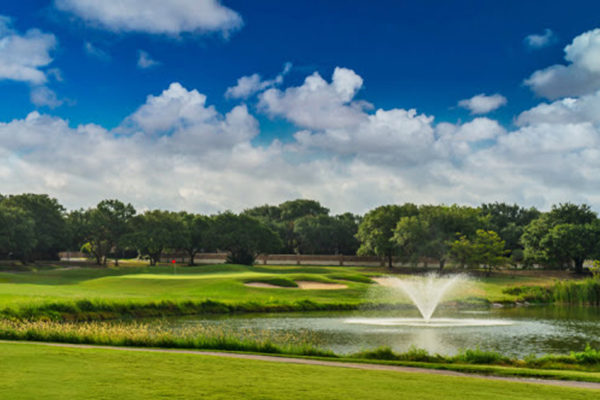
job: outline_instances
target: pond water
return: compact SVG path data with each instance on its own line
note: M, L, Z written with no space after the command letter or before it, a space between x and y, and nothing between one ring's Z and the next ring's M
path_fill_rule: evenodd
M557 354L583 350L587 344L600 349L600 308L570 307L529 306L519 307L465 310L439 309L430 323L423 323L416 310L403 310L380 312L345 312L273 314L209 317L190 317L162 320L173 331L202 326L226 331L269 332L280 336L288 334L292 337L302 337L304 341L324 349L328 349L340 354L347 354L389 345L396 352L404 352L413 347L425 349L432 353L451 355L466 348L496 351L509 356L522 358L529 355Z

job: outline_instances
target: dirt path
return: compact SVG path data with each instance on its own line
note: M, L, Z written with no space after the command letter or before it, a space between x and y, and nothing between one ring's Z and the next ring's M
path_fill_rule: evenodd
M568 381L549 379L507 377L473 374L444 370L375 364L329 361L286 357L262 355L231 353L211 351L165 349L130 347L110 346L75 344L42 342L0 340L0 343L13 344L32 344L55 347L86 349L106 349L122 351L185 354L192 354L204 356L211 356L240 359L246 359L282 363L312 365L358 369L366 370L391 371L406 373L420 373L436 375L473 378L520 383L528 383L557 386L600 390L600 383L576 381Z

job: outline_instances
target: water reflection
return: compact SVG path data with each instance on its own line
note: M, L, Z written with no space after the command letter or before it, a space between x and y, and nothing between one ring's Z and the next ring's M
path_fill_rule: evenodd
M564 353L583 350L588 343L594 347L600 348L600 309L588 307L517 307L513 308L482 310L463 310L445 309L437 311L440 316L428 324L417 318L413 310L386 312L282 314L232 316L212 318L182 318L168 321L174 331L189 324L218 325L226 329L272 330L280 332L309 333L311 342L323 348L346 354L388 345L396 351L403 352L413 347L425 349L431 353L454 354L464 348L477 348L500 352L507 355L522 358L531 354Z

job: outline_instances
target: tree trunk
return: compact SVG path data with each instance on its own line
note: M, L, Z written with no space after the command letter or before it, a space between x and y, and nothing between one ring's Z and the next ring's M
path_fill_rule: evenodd
M188 251L188 254L190 258L188 264L190 266L194 266L194 259L196 252L197 251Z
M578 274L582 274L583 272L583 267L584 259L582 258L580 259L574 259L575 271Z
M392 254L389 254L388 257L388 266L390 269L393 268L393 258Z
M439 263L439 271L441 272L443 269L445 265L445 262L446 260L442 258L440 258Z

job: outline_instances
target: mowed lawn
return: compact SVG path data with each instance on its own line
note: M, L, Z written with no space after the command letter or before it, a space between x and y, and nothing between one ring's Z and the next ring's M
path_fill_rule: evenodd
M388 371L370 371L331 367L273 363L264 361L233 359L185 354L129 352L106 349L83 349L55 348L33 344L0 344L0 398L5 399L156 399L160 398L187 399L439 399L481 400L486 399L544 399L590 399L600 395L600 391L547 386L534 384L492 381L478 378L451 377L417 373L404 373Z
M385 274L386 270L363 267L273 266L258 265L253 267L221 264L191 267L178 267L176 272L169 266L149 267L85 268L46 270L30 272L0 272L0 309L7 307L34 306L46 303L82 300L97 300L141 303L165 300L182 301L197 301L210 300L235 303L254 302L267 304L288 303L300 300L309 300L319 303L335 303L354 304L367 301L396 302L408 302L402 295L384 296L382 289L375 284L360 282L369 276ZM542 285L552 284L553 278L541 277L503 277L481 278L465 284L450 296L451 300L473 298L486 299L490 301L513 300L514 296L501 293L505 287L531 284ZM303 290L296 288L269 289L248 287L244 285L246 281L270 279L281 278L294 281L304 280L346 284L348 288L335 290Z
M258 302L262 303L293 302L298 300L309 299L316 302L356 303L364 301L365 295L371 285L341 278L357 279L365 277L360 268L344 267L267 266L211 265L210 266L178 267L175 274L170 266L152 267L91 268L45 270L34 272L0 272L0 309L9 306L35 305L44 303L86 299L94 300L147 302L165 300L182 301L186 300L199 301L208 299L226 302ZM349 288L338 290L303 290L294 288L269 289L246 287L245 281L266 279L276 277L291 280L311 280L345 284Z

